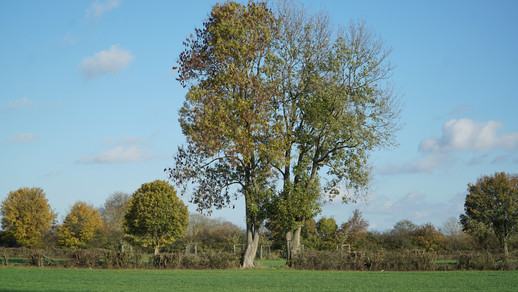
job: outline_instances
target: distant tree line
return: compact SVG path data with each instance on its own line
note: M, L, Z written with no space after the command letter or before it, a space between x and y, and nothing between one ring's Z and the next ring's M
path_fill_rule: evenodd
M97 248L112 250L136 249L145 252L209 252L235 252L242 252L246 237L245 231L229 222L197 213L188 214L184 205L176 196L173 187L161 180L142 185L133 195L117 192L109 196L101 207L97 208L83 202L74 203L61 225L56 222L57 215L50 206L41 188L23 188L9 193L1 205L2 224L0 246L9 247L90 249ZM483 176L474 184L469 184L464 214L459 219L451 217L438 227L430 223L418 225L408 220L397 221L392 229L383 232L369 231L369 224L358 209L353 212L348 220L340 224L333 218L322 217L318 219L312 218L305 221L301 231L301 244L304 251L365 251L388 250L457 251L477 250L508 253L518 247L514 217L518 203L518 187L516 175L497 173L491 176ZM285 256L285 236L271 219L260 232L262 236L259 246L267 246L277 254ZM153 226L151 218L155 219L155 228L131 223L137 217ZM505 223L509 230L507 236L499 235L499 225ZM157 239L161 227L160 223L167 223L163 229L165 236ZM474 218L475 215L490 219L494 217L496 221L484 221ZM137 197L145 194L150 198L147 203ZM491 206L481 198L475 200L474 196L487 196L486 201L492 202ZM145 231L153 230L154 237ZM503 223L497 218L505 218ZM486 204L483 209L480 204Z
M37 248L48 248L57 247L74 249L101 248L116 250L121 249L125 246L151 250L158 254L160 249L177 240L184 237L188 224L188 210L184 203L178 198L174 189L169 183L159 180L149 183L145 183L131 195L125 193L117 192L109 196L101 208L96 208L92 205L85 202L79 201L74 204L61 224L56 222L57 215L49 204L44 192L41 188L23 188L10 192L2 203L1 208L1 221L2 229L0 241L1 246Z

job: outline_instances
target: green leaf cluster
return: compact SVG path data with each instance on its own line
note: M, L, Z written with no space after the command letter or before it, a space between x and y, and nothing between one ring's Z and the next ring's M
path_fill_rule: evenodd
M507 246L512 236L516 234L518 229L518 176L500 172L493 175L480 177L475 184L468 184L468 195L466 196L464 208L465 212L460 218L464 230L469 233L480 238L486 237L488 231L492 230L499 240L504 251L507 255Z
M159 248L171 243L177 239L183 237L188 224L188 213L187 206L180 200L176 194L176 190L167 182L161 180L157 180L150 183L143 184L138 190L134 192L130 200L124 223L126 233L135 241L145 247L149 246L154 248L157 253Z

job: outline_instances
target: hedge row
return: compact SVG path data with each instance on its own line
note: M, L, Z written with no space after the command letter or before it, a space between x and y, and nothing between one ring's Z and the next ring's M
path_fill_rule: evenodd
M0 265L8 265L10 261L15 261L19 263L24 263L29 266L45 267L88 268L97 268L124 269L149 267L179 269L219 269L239 267L239 259L235 254L229 253L202 253L185 255L184 253L175 253L161 254L151 257L146 262L143 255L137 252L129 251L117 251L98 249L50 249L46 250L40 249L12 248L0 248Z
M518 269L517 254L512 255L507 261L503 261L503 255L475 252L466 252L458 254L452 261L438 261L439 256L436 252L414 251L381 251L373 251L344 253L329 251L305 251L295 256L293 263L293 267L297 269L312 270L345 270L368 271L422 271L445 270L513 270Z
M196 254L174 253L160 254L153 257L152 263L155 268L180 269L217 269L238 268L240 265L239 259L234 253L227 253L205 252Z

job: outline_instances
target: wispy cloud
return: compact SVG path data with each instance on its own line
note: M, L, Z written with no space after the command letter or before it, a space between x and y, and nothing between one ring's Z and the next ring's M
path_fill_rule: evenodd
M78 159L76 162L85 164L98 163L127 163L136 162L144 160L151 160L160 157L156 155L150 155L148 146L152 146L148 138L142 137L124 137L116 139L110 138L105 138L102 144L111 148L98 154L94 154L86 155Z
M137 162L137 161L150 158L147 154L150 150L147 148L140 147L136 145L130 146L117 146L111 149L101 153L97 155L88 155L84 156L77 160L78 163L83 163L87 164L92 163L120 163Z
M26 97L22 97L22 98L11 101L7 104L7 109L10 110L17 110L26 107L34 105L35 104Z
M470 165L478 165L484 163L487 159L489 157L488 154L485 154L477 156L471 158L468 163Z
M499 155L492 160L491 164L505 164L511 161L511 156L507 155Z
M74 45L77 41L78 39L73 37L70 33L68 33L62 38L63 42L70 45Z
M502 122L498 121L477 122L470 119L452 119L444 124L442 130L442 135L439 137L433 137L422 140L419 145L419 151L422 156L418 158L399 165L388 164L377 169L379 173L391 175L395 174L418 173L430 173L435 169L449 165L456 161L455 156L458 152L475 151L483 154L472 158L467 162L470 166L488 162L489 157L488 153L494 150L499 150L503 149L514 153L518 148L518 132L513 132L501 133L501 129L505 126ZM493 164L501 164L512 162L512 157L507 155L502 155L495 158L490 162Z
M384 166L379 168L378 171L381 174L391 175L400 174L425 173L431 173L435 169L441 166L444 166L454 162L453 158L450 155L441 153L432 153L416 159L410 161L403 164L399 165L388 164Z
M45 179L46 178L47 178L60 175L61 173L61 171L51 170L49 172L39 178Z
M469 119L452 119L444 124L441 137L434 137L423 140L419 146L419 150L425 152L444 152L470 150L481 152L488 152L496 148L503 148L514 152L518 146L518 132L504 133L498 133L498 130L503 129L504 123L497 121L491 121L479 123Z
M115 74L128 67L131 62L133 61L134 57L128 50L119 49L118 45L112 45L108 50L104 50L97 53L93 56L85 58L81 64L80 69L84 77L88 78L92 78L96 77L100 75L111 73Z
M87 17L92 18L98 18L102 15L109 11L113 10L121 5L121 2L117 0L109 0L101 3L97 1L90 6L91 7L86 10Z
M16 143L32 143L36 141L37 140L37 136L32 134L26 133L21 133L10 137L10 141Z
M473 106L470 104L464 104L460 105L451 110L448 114L448 116L466 116L466 114L473 112Z

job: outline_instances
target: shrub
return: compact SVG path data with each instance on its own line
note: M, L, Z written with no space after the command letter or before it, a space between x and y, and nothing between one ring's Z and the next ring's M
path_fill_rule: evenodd
M437 258L437 254L432 252L416 251L371 251L363 252L359 251L348 253L343 253L331 251L305 251L297 255L294 260L294 268L298 269L319 270L356 270L360 271L364 270L375 271L383 270L406 271L415 271L434 270Z
M9 262L8 261L9 256L10 258L10 254L9 249L5 248L0 248L0 265L8 266Z
M152 260L153 266L156 268L183 269L218 269L235 268L239 267L239 260L237 256L231 253L215 252L206 252L195 254L173 253L163 253L154 256Z
M142 266L142 254L131 251L116 251L108 250L104 252L104 263L105 267L110 268L120 268L124 269L133 268L138 268Z
M457 263L457 268L464 270L495 270L505 268L508 266L500 262L499 264L499 257L492 254L488 252L484 253L478 252L467 252L460 254Z
M294 256L293 263L293 267L297 269L310 270L344 270L346 267L346 261L342 258L342 254L337 252L323 251L304 251ZM357 263L361 255L357 255L356 257L352 256L353 262Z
M101 263L100 261L102 256L102 250L94 249L78 249L73 252L72 259L73 259L72 264L75 267L86 268L90 268L99 267Z

